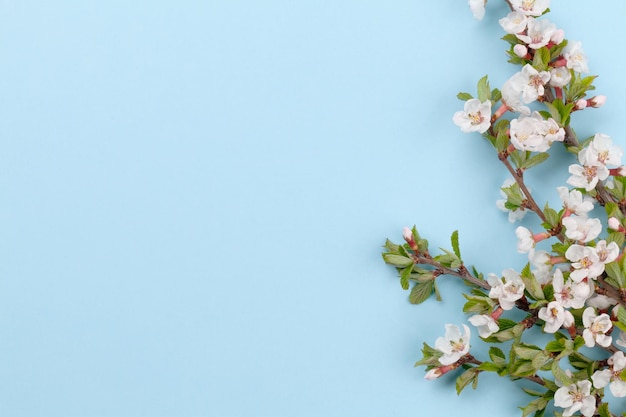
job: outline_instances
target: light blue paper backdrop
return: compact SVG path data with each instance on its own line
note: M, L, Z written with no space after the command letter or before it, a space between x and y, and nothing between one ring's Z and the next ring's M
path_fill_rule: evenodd
M69 0L53 1L0 0L0 225L0 417L274 416L519 416L518 406L529 400L515 385L485 374L477 390L454 395L454 377L432 382L423 380L423 370L413 368L423 341L433 344L447 322L462 324L460 285L442 277L443 304L431 300L419 307L410 305L393 269L384 265L379 255L385 238L400 241L402 227L415 224L434 247L449 246L449 234L458 228L464 258L485 273L524 265L525 258L515 252L514 228L494 205L506 173L480 135L464 135L451 123L451 115L463 105L454 97L458 91L474 91L476 80L489 73L493 86L500 86L517 69L507 63L497 20L507 12L503 2L489 1L486 19L475 22L464 1L259 1ZM624 55L621 40L626 4L619 1L554 0L550 17L571 39L583 41L599 92L610 97L605 108L576 115L574 123L582 136L604 131L624 147ZM553 153L561 168L539 167L529 178L541 201L556 199L554 187L564 182L568 161L560 151Z

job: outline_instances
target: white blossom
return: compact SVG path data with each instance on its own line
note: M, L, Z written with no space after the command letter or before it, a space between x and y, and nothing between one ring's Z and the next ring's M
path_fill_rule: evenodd
M468 319L471 324L477 327L478 332L480 337L485 338L490 336L499 330L499 327L497 323L491 315L486 315L474 315Z
M444 354L438 360L443 365L450 365L458 361L463 356L469 352L470 329L467 325L463 324L463 334L458 326L450 324L446 324L445 327L446 328L445 337L439 337L435 343L435 348Z
M535 248L531 248L528 253L528 259L531 265L532 265L536 268L531 271L533 273L538 282L542 285L546 284L552 280L552 265L550 255L547 251L541 250L536 250Z
M529 107L524 105L521 100L521 91L516 90L509 79L503 85L501 89L502 96L502 100L510 111L519 113L523 115L530 115L531 112Z
M626 366L626 358L622 351L617 351L608 359L609 369L599 370L594 373L591 378L595 387L599 389L607 386L608 384L611 392L615 397L626 397L626 381L621 380L620 375Z
M545 135L544 120L538 112L533 112L531 116L520 116L519 118L511 120L510 125L510 139L515 148L522 151L545 152L549 149L550 144Z
M488 274L488 282L491 287L489 294L490 298L498 299L500 305L503 310L511 310L515 305L516 301L523 297L525 287L520 275L515 271L511 269L507 269L502 272L503 280L494 274Z
M605 295L599 294L594 294L593 296L586 300L586 306L593 307L599 310L607 310L616 305L618 301L612 298Z
M596 409L596 401L595 396L591 395L591 391L592 383L587 380L582 380L570 385L561 387L555 392L554 399L554 405L558 407L564 408L563 416L566 417L572 416L575 412L579 411L586 417L592 417Z
M516 35L518 39L526 43L531 49L539 49L547 45L557 30L556 25L550 22L546 19L540 19L540 20L530 17L527 24L526 34L518 34Z
M570 239L587 243L598 237L602 230L602 226L600 220L596 218L590 218L583 216L572 215L563 219L562 223L566 230L565 234Z
M485 10L486 0L468 0L468 4L472 13L474 18L478 20L482 20L484 16L485 12Z
M587 58L582 47L581 42L571 42L565 47L563 51L563 55L566 60L567 64L566 63L567 68L572 69L576 72L581 73L585 73L589 72Z
M510 2L514 9L525 15L530 16L539 16L543 14L549 6L551 0L511 0Z
M619 255L620 249L616 242L607 243L605 240L599 240L595 247L595 250L600 262L607 264L612 262L616 260Z
M603 347L608 347L612 342L611 336L606 334L612 327L612 323L609 314L603 313L598 316L593 307L587 307L583 312L582 318L585 329L583 332L583 336L586 346L591 348L597 344Z
M543 133L545 140L549 146L554 142L563 142L565 138L565 129L558 125L554 119L550 118L543 122L541 132Z
M514 11L509 13L506 17L500 19L499 23L504 30L506 32L510 34L517 34L523 32L526 28L528 20L528 17L524 14L517 11Z
M581 165L573 164L569 166L568 170L571 175L566 182L576 188L583 188L587 191L594 189L598 182L607 179L609 175L609 171L604 165L598 164Z
M565 253L565 257L572 262L573 271L571 272L570 277L574 282L579 282L586 278L594 279L601 275L605 268L603 263L600 260L594 248L575 244L574 244L569 247Z
M576 309L584 307L585 302L592 294L592 289L589 282L575 282L569 278L565 281L564 277L560 269L556 269L553 276L552 282L554 290L554 298L565 308L572 308Z
M585 196L578 190L570 190L566 187L562 186L557 188L558 193L563 205L567 212L575 214L579 216L584 216L594 208L593 199L585 195Z
M517 250L520 253L525 253L532 249L536 245L531 231L525 227L521 226L516 228L515 234L518 239Z
M574 323L574 316L568 311L557 301L551 301L548 305L541 308L538 314L539 318L545 321L544 331L548 333L554 333L563 326L568 327L572 326Z
M483 133L489 129L491 122L491 101L488 100L482 103L477 99L470 99L465 102L464 109L463 111L458 111L454 114L453 119L454 123L461 128L462 132L476 132Z
M522 93L522 101L525 103L531 103L535 101L545 93L544 85L550 80L550 73L546 71L539 71L529 64L525 64L521 71L513 75L510 79L511 84L514 89Z
M621 165L621 160L623 153L622 149L618 145L613 145L611 137L601 133L597 133L585 152L585 160L593 163L597 162L601 164L617 166Z
M565 67L558 67L550 69L550 75L551 75L549 83L551 86L561 88L569 84L571 80L571 74L569 69Z

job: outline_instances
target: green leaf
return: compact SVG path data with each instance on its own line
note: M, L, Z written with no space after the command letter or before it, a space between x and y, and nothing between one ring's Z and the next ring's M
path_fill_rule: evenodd
M525 289L532 298L536 300L541 300L545 299L543 291L539 283L530 269L530 265L528 262L525 267L521 272L521 278L524 284Z
M461 256L459 246L459 241L458 230L456 230L452 233L451 238L451 242L453 250L456 256L461 260Z
M485 76L481 78L478 82L477 87L478 99L482 102L484 102L491 99L491 91L488 80L488 76L486 74Z
M483 314L490 313L495 305L495 301L489 297L483 296L469 296L463 293L463 295L468 301L464 304L463 309L463 313L468 313Z
M541 71L545 71L547 68L550 61L550 53L547 47L543 47L537 50L536 50L534 55L533 62L533 66L536 70Z
M469 368L462 374L456 379L456 389L457 395L461 393L461 391L471 383L475 386L479 372L476 368Z
M615 242L619 247L623 247L626 242L626 239L623 233L615 231L611 231L609 230L608 236L606 240L608 245L612 242Z
M522 417L525 417L535 412L535 416L538 417L542 416L549 401L548 398L542 397L534 400L530 402L527 406L523 407L519 407L522 411Z
M605 265L605 271L608 276L607 281L608 281L618 288L624 288L625 284L624 281L624 275L618 263L619 262L612 262Z
M545 350L549 352L556 353L560 353L566 348L561 340L552 340L554 341L550 341L545 347Z
M387 250L389 252L396 253L398 250L399 245L398 245L394 243L388 239L387 238L384 246Z
M481 371L494 372L498 373L497 372L501 371L502 367L495 364L491 362L483 362L476 368Z
M568 376L564 370L560 368L559 363L558 361L554 361L551 368L552 373L558 381L560 381L562 385L568 386L573 384L573 380Z
M515 353L519 358L528 360L532 360L535 356L541 352L541 350L539 347L530 345L521 344L512 347Z
M413 260L404 256L387 253L383 253L382 256L384 260L387 264L390 264L399 267L406 267L413 264Z
M502 96L502 94L500 90L496 88L492 90L491 95L491 100L495 103L499 102L501 100Z
M618 308L617 313L618 323L622 324L622 325L626 326L626 309L620 305Z
M603 403L597 408L596 413L601 417L612 417L611 412L610 412L608 403Z
M415 367L424 365L431 366L440 365L439 359L443 354L442 352L429 346L429 345L423 342L422 352L423 358L414 364Z
M506 357L502 350L494 346L491 346L489 350L489 355L491 360L496 364L500 366L505 365L507 361L506 362Z
M433 287L434 281L426 281L428 282L418 283L414 285L409 296L410 303L415 304L419 304L424 302L433 292Z
M472 99L473 97L472 95L466 92L460 92L456 95L459 100L466 101Z
M400 281L401 285L404 290L408 290L409 288L409 282L413 268L413 264L401 270L400 275Z
M545 161L549 158L549 154L545 152L543 152L535 155L523 163L521 168L524 169L528 169L540 164Z

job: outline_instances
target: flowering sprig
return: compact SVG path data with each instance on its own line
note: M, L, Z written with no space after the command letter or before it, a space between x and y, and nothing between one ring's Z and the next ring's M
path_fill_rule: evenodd
M523 389L534 398L522 409L522 416L544 417L549 403L556 407L555 416L614 416L603 394L606 386L615 397L626 397L626 358L620 348L626 348L626 270L624 253L626 246L626 169L622 164L623 150L604 132L580 141L571 125L575 112L602 107L607 97L600 95L589 96L596 76L587 76L589 66L581 42L570 42L563 31L545 17L549 10L549 0L505 0L511 11L498 21L505 33L509 62L520 68L499 88L491 88L487 75L478 81L476 96L463 92L456 95L465 105L451 117L462 132L479 133L491 144L510 177L500 189L503 198L496 205L508 213L510 223L521 221L527 213L534 213L541 221L541 230L532 230L522 225L511 231L518 239L517 250L528 258L522 269L506 268L500 275L489 273L486 277L475 268L468 268L461 256L458 231L451 235L451 249L431 254L428 241L420 236L416 227L403 229L403 244L385 243L384 261L397 269L402 287L410 291L409 302L419 305L433 295L441 300L436 280L445 275L460 279L470 286L463 309L482 343L489 345L487 357L481 359L471 350L471 327L446 324L445 336L437 339L433 348L424 342L422 357L415 365L426 366L426 379L436 379L457 372L456 387L458 393L471 384L475 389L480 373L489 372L514 380L525 379L536 383L538 390ZM562 207L553 208L536 200L525 178L526 171L548 160L548 150L558 142L574 155L574 160L567 168L570 175L566 185L556 188ZM482 19L485 13L486 0L469 0L469 6L475 18ZM528 329L538 328L552 338L548 343L539 343ZM595 207L603 207L606 223L597 217ZM507 354L498 345L503 342L512 344ZM599 353L589 354L588 349L597 349Z

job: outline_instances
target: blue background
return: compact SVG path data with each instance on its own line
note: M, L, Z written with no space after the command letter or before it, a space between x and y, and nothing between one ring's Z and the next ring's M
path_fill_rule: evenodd
M486 19L475 22L464 1L249 1L65 0L52 2L1 0L0 5L0 217L0 413L1 417L50 416L319 416L520 415L516 407L530 400L515 385L484 374L477 390L454 395L454 377L425 382L422 369L413 368L423 341L433 344L446 323L463 323L461 285L446 277L439 280L445 302L410 306L393 269L383 264L379 253L386 237L400 241L402 227L415 224L434 247L449 246L449 234L458 228L464 259L486 273L524 266L525 257L515 252L514 228L494 205L506 173L480 135L463 135L450 119L463 104L454 98L458 91L474 91L476 81L487 72L498 87L517 70L506 62L498 19L508 12L503 2L489 1ZM604 109L578 113L573 122L582 136L604 131L623 145L624 59L619 42L626 6L621 1L553 1L550 19L565 29L567 38L583 41L599 92L610 97ZM556 166L540 166L528 175L540 201L556 201L555 187L564 183L569 158L555 149Z

